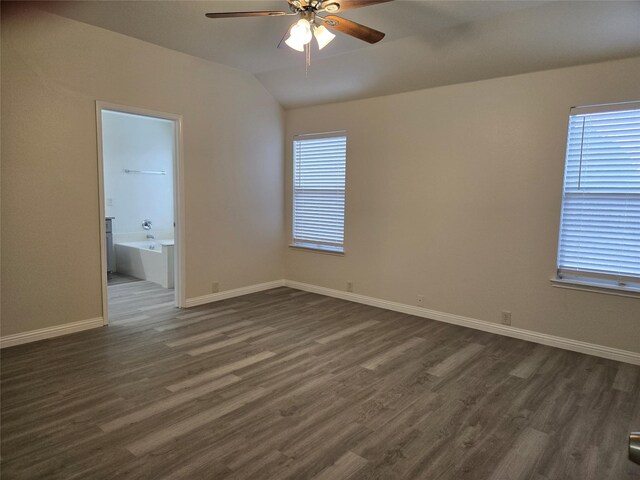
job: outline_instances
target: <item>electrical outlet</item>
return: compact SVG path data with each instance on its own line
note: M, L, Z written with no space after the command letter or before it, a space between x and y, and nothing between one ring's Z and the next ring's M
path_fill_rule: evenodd
M347 283L347 287L346 287L348 292L353 292L353 283L352 281L348 281Z
M113 206L113 199L111 198L107 198L106 201L106 206Z
M219 283L217 282L213 282L211 285L211 289L212 293L218 293L219 291Z
M505 325L511 325L511 312L509 311L503 311L501 312L502 324Z
M417 295L417 305L420 306L424 306L424 295Z

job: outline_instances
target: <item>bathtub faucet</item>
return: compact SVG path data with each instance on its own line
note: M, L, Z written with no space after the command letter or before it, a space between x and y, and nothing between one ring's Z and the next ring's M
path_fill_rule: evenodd
M146 236L147 239L151 240L155 239L154 235L148 234Z

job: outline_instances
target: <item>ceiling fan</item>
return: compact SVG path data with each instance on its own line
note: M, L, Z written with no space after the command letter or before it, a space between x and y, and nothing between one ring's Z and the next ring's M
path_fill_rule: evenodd
M283 43L295 50L302 52L307 51L307 65L309 62L309 48L311 40L315 36L319 49L323 48L336 37L327 28L349 35L372 44L379 42L385 35L384 33L333 14L347 10L389 2L394 0L287 0L289 11L265 11L206 13L207 18L221 18L271 16L298 16L299 20L288 29L277 48L282 47ZM289 33L289 38L285 39Z

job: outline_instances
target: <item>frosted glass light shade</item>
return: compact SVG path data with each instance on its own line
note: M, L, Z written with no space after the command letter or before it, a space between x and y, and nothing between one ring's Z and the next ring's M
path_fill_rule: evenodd
M298 41L291 36L285 41L285 44L289 46L291 48L300 52L304 52L304 46L305 44Z
M290 47L298 51L304 51L304 46L310 42L312 38L311 26L308 20L304 19L300 19L291 29L289 38L284 42Z
M323 26L317 26L313 25L313 32L318 44L319 49L321 50L335 38L335 35L333 34Z

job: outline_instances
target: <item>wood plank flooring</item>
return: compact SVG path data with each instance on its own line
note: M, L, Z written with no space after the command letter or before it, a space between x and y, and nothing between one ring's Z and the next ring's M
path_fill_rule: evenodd
M108 285L110 286L125 283L137 282L142 280L135 277L115 272L113 272L108 274Z
M142 281L109 286L111 326L7 349L1 352L1 479L340 479L603 480L640 479L640 467L627 460L627 432L640 429L640 367L570 352L286 288L280 288L182 311L172 307L173 292Z

